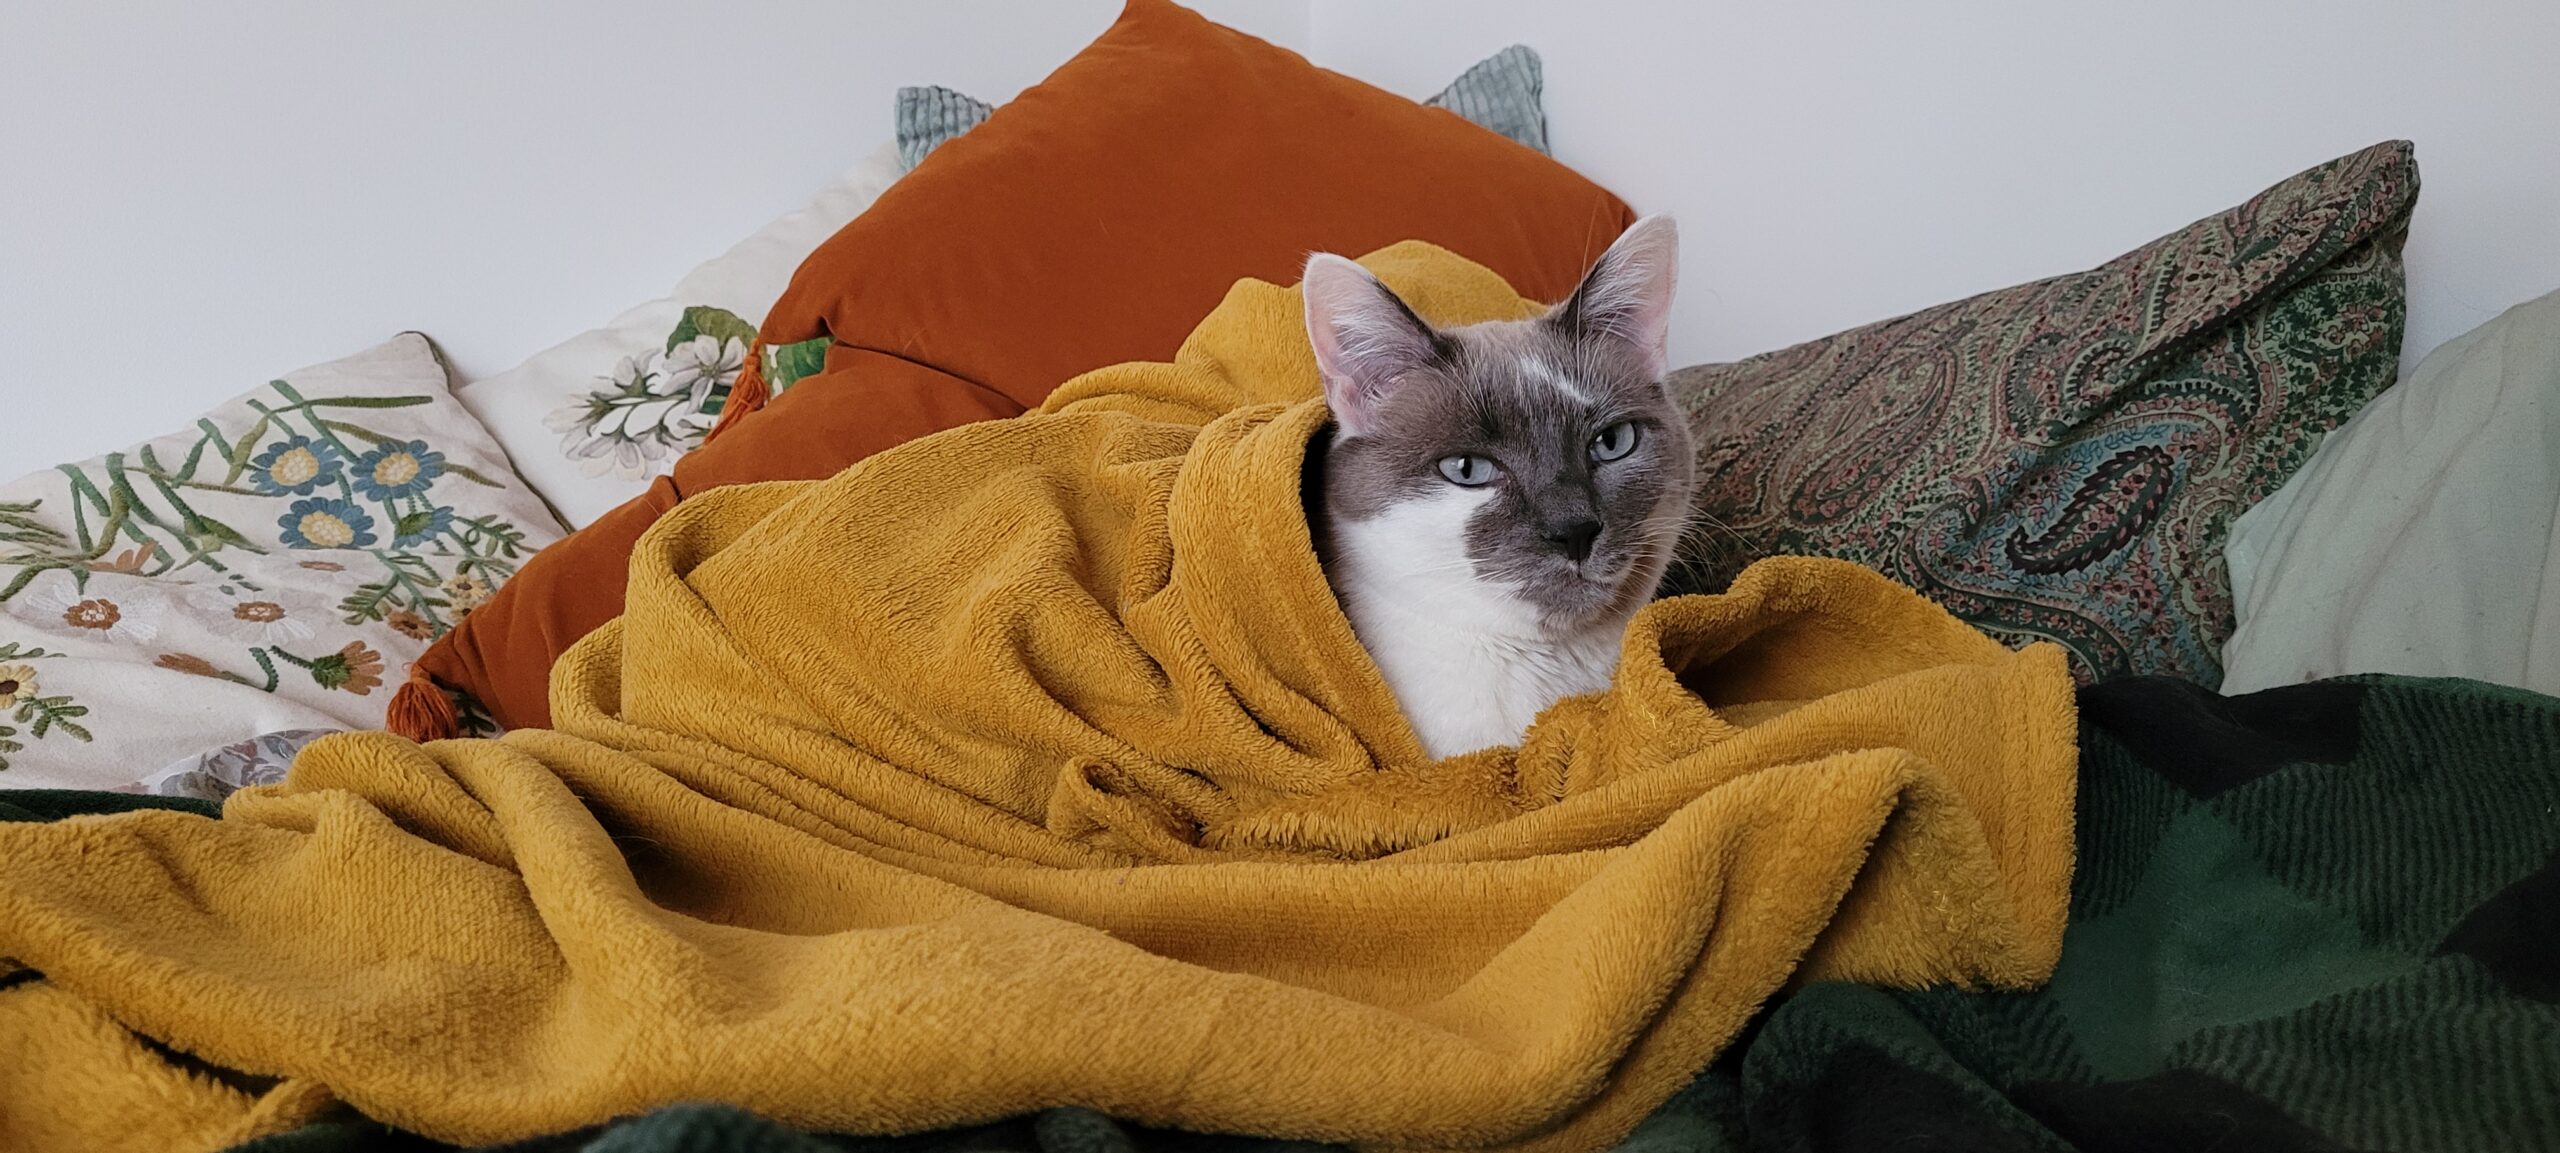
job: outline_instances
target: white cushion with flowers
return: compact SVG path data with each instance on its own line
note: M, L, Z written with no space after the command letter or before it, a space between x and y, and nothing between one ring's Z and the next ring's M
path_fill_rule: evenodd
M895 145L883 145L802 207L774 221L682 279L670 295L631 308L602 328L580 334L503 373L465 384L456 394L492 431L520 471L572 527L581 527L638 494L702 438L723 408L763 318L805 257L873 202L901 174ZM777 393L823 365L825 339L762 350L764 381Z
M33 474L0 488L0 786L132 789L176 760L216 745L283 730L377 728L406 665L562 529L479 422L448 393L445 368L424 336L406 334L358 355L296 372L224 404L179 431L123 451Z

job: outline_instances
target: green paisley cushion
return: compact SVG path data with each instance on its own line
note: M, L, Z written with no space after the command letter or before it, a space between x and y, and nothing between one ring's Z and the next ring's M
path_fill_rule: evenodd
M1542 64L1535 51L1523 45L1512 45L1477 63L1424 104L1448 111L1544 154L1549 150L1544 114ZM901 88L896 95L894 114L896 142L902 172L914 169L933 149L979 125L994 111L994 106L954 90L935 86Z
M2231 519L2279 487L2332 429L2394 380L2405 314L2401 251L2419 183L2409 143L2392 141L2308 170L2246 202L2093 269L1973 297L1733 364L1698 366L1672 375L1699 447L1699 515L1672 581L1675 591L1718 590L1751 559L1781 552L1843 557L1883 570L2003 640L2051 639L2068 647L2084 680L2127 674L2164 674L2215 685L2234 610L2222 549Z

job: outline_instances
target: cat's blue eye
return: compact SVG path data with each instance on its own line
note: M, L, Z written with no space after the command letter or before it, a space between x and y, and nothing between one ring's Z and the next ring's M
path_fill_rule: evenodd
M1604 429L1592 438L1589 448L1590 456L1597 461L1606 462L1621 459L1633 451L1638 441L1638 430L1633 423L1621 422Z
M1478 487L1489 483L1499 474L1499 468L1488 458L1471 454L1460 454L1442 458L1438 463L1439 470L1449 482L1466 487Z

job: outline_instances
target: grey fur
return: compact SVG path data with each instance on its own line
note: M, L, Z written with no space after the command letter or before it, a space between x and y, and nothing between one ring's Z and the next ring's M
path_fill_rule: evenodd
M1400 341L1412 356L1391 387L1369 402L1362 435L1334 438L1311 456L1310 510L1320 549L1330 553L1331 523L1369 519L1448 484L1437 462L1459 453L1491 457L1502 469L1493 498L1467 522L1467 553L1477 578L1510 586L1555 632L1627 612L1653 596L1676 547L1693 488L1693 455L1685 423L1654 368L1660 360L1588 307L1596 283L1624 272L1604 258L1574 297L1539 319L1436 330L1405 308L1386 310L1412 329ZM1622 420L1636 425L1639 443L1620 460L1594 461L1589 448L1601 431ZM1599 524L1586 558L1574 558L1573 526L1588 520Z

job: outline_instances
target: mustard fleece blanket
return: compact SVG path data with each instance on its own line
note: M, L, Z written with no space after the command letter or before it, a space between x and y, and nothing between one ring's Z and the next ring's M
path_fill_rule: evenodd
M164 811L0 826L0 952L25 970L0 993L0 1148L211 1148L342 1106L442 1140L488 1142L566 1129L680 1100L726 1100L811 1130L899 1133L1076 1104L1149 1124L1410 1149L1597 1150L1614 1142L1704 1065L1791 978L2027 988L2049 975L2066 914L2075 754L2071 686L2060 649L2006 650L1900 587L1846 563L1781 558L1750 568L1726 594L1660 601L1634 620L1612 688L1552 708L1519 747L1429 764L1324 584L1300 506L1302 459L1325 420L1293 290L1242 282L1169 364L1124 364L1068 382L1039 414L951 431L876 457L828 481L724 488L686 500L640 543L625 616L569 653L552 684L557 729L419 746L382 733L335 736L308 748L286 782L234 795L219 821ZM1441 324L1522 315L1534 309L1484 269L1426 245L1398 245L1367 263Z

